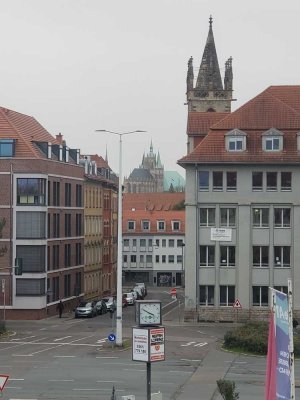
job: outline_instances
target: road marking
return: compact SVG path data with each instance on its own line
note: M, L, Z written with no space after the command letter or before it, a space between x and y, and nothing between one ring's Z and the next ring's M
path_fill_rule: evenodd
M5 386L6 391L8 389L15 389L20 390L23 388L21 387L7 386Z
M201 334L205 334L207 333L200 331L196 331Z
M190 371L168 371L172 373L177 373L182 374L183 373L187 374L191 374L194 372Z
M194 347L202 347L208 344L206 343L208 342L202 342L204 343L199 343L194 345Z
M102 343L106 342L106 339L101 339L97 340L97 343Z
M74 358L77 356L73 355L55 355L54 358Z
M120 383L120 384L125 382L126 381L121 381L118 380L114 381L95 381L98 383Z
M54 342L60 341L64 339L66 339L71 337L73 336L67 336L65 337L59 338L54 340Z
M74 379L50 379L47 381L52 382L74 382Z
M18 355L20 354L14 354L11 356L16 357L30 357L33 355L29 354L28 355L22 354Z
M25 341L23 340L28 339L36 337L36 335L32 336L30 336L22 338L11 339L11 341L21 341L19 340Z
M190 346L191 345L197 343L193 341L191 342L186 343L188 344L181 344L182 347Z
M41 328L38 330L42 331L46 330L45 326L44 328Z
M197 362L201 362L203 360L199 359L195 360L197 359L181 359L181 361Z
M104 359L117 359L120 357L114 356L98 356L95 358Z
M145 369L141 369L137 370L139 369L129 368L124 368L125 371L129 371L140 372L144 372L147 370Z
M7 380L12 381L23 381L26 379L22 378L18 378L20 379L16 378L10 378Z

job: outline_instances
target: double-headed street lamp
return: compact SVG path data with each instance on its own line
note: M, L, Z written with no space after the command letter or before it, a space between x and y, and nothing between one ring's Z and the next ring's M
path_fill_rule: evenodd
M122 136L137 133L147 132L142 130L137 130L126 132L116 132L103 129L94 131L97 132L108 133L120 136L119 137L119 170L118 193L118 232L117 265L117 298L116 321L116 346L123 346L122 331Z

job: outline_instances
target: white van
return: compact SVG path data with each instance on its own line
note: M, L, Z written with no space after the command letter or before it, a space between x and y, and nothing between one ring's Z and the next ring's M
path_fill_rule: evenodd
M147 294L147 290L146 286L144 282L139 282L141 283L136 283L135 285L142 288L143 294L145 297Z

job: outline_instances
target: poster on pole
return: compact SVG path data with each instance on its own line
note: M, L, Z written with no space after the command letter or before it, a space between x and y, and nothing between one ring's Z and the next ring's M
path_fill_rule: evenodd
M151 362L164 361L165 359L165 329L164 327L160 327L158 328L154 328L150 329L150 360Z
M132 360L135 361L141 361L148 362L149 360L149 329L133 328L132 335Z
M291 396L291 381L290 358L289 343L290 345L289 324L288 295L273 289L271 291L273 302L273 309L270 317L269 336L266 379L266 393L265 400L290 400Z

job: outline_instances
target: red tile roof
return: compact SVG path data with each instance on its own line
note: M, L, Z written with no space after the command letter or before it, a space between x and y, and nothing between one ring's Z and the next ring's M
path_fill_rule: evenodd
M41 125L32 117L1 107L0 108L0 138L8 138L17 140L15 156L17 157L28 157L39 158L41 154L37 147L31 142L35 141L48 142L59 144L59 142Z
M123 193L123 210L133 210L131 209L140 210L147 210L151 211L156 210L171 210L173 206L185 200L185 192L177 192L173 193L167 192L163 192L161 193Z
M218 122L227 116L228 116L228 113L212 112L189 112L188 116L187 133L189 136L200 135L206 135L208 132L210 127Z
M178 161L179 164L216 162L229 163L275 163L300 162L300 153L297 149L297 140L296 133L300 132L300 86L272 86L251 100L234 112L212 126L208 134L192 152ZM283 140L283 151L277 152L268 152L262 151L262 133L271 128L276 128L284 133ZM235 128L237 128L247 133L247 142L246 151L240 152L229 152L225 150L225 134Z
M105 168L110 169L110 168L108 164L103 158L104 157L97 155L99 154L94 154L96 155L90 155L91 160L96 162L97 166L97 167L101 168Z
M184 235L185 231L185 211L143 211L139 210L135 211L127 210L123 210L123 225L122 229L124 234L153 234L166 235L175 234ZM146 220L150 221L150 230L141 230L141 221ZM157 221L165 221L165 226L167 228L163 231L157 231ZM128 231L127 226L127 221L135 221L135 230ZM176 231L172 230L172 221L180 221L180 229Z

